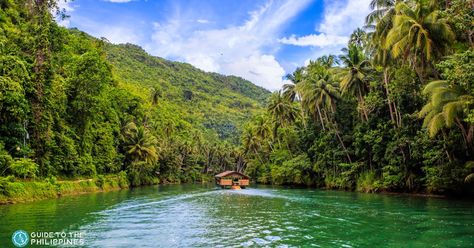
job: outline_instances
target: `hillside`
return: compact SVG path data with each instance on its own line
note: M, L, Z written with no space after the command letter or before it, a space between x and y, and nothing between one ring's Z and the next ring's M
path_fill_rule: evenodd
M146 99L156 92L158 97L156 114L175 123L183 121L195 128L206 128L217 132L220 138L230 140L236 145L239 141L242 123L255 113L258 109L262 108L263 102L269 95L268 91L241 78L233 76L226 76L215 73L206 73L189 64L169 61L162 58L150 56L141 47L131 44L114 45L108 42L105 47L108 61L113 65L113 71L121 86ZM167 114L174 113L172 117Z

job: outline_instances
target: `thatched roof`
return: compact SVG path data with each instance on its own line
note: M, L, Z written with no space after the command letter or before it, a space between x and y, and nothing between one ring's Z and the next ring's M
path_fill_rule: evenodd
M236 176L248 179L250 178L248 176L236 171L225 171L221 173L220 173L214 176L217 178L225 177Z

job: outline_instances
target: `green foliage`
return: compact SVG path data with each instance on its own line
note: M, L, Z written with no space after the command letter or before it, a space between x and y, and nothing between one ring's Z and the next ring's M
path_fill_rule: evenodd
M474 40L474 31L472 27L474 22L474 13L472 10L472 2L463 0L451 0L447 9L443 10L442 14L447 20L453 29L461 44L467 42L472 48Z
M339 57L342 67L336 67L332 56L325 56L310 62L308 66L299 68L286 77L292 82L283 87L283 95L288 101L299 105L302 113L273 135L268 135L268 126L279 116L292 111L274 107L280 94L275 94L270 100L272 104L267 113L251 120L242 137L248 173L264 183L285 184L314 184L328 188L354 189L366 192L391 191L420 191L438 193L473 193L471 182L473 173L471 159L474 154L474 111L472 30L472 4L461 1L451 1L441 4L436 1L422 0L418 1L371 1L372 11L367 18L368 30L357 29L352 35L347 47ZM258 130L267 130L261 136Z
M2 1L0 12L0 135L0 176L15 175L22 178L36 177L47 178L55 177L68 178L97 177L96 184L84 185L87 189L129 186L128 179L133 186L162 182L198 181L220 170L235 169L235 161L241 156L238 145L244 121L254 114L259 113L269 92L241 78L204 72L188 64L173 62L147 54L142 48L131 44L114 45L104 40L94 38L76 29L65 29L57 25L53 14L58 12L56 1L9 1ZM79 186L74 183L60 186L67 192L73 192ZM119 173L118 182L107 177Z
M372 172L366 172L361 174L358 179L357 182L357 189L358 191L367 192L375 192L379 191L382 187L382 186L379 180L377 180L377 177L374 171L370 171Z
M29 178L35 178L38 172L38 166L35 162L30 159L20 158L11 163L10 168L11 173L16 176L24 179Z
M0 142L0 176L7 175L5 174L10 172L10 167L13 162L13 159L8 152L4 150L4 146L3 143Z
M54 21L55 1L7 1L2 2L0 10L0 163L0 176L13 175L20 178L50 178L44 182L14 182L11 176L0 180L1 193L21 198L53 196L81 191L93 191L163 182L198 182L209 179L216 172L231 169L244 171L262 183L315 185L333 188L355 189L371 192L386 190L399 191L460 192L469 188L472 176L471 158L474 154L474 77L472 41L472 10L466 1L454 0L445 5L430 0L408 1L373 1L367 23L372 29L358 29L352 34L348 46L338 60L333 55L323 56L298 69L287 77L292 82L273 95L241 78L204 72L185 63L173 62L147 54L142 48L131 44L114 45L104 40L98 40L78 30L59 27ZM97 179L59 182L56 178L92 177Z

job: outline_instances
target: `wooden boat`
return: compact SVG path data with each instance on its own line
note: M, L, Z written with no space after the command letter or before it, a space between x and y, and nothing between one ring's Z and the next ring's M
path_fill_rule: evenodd
M239 172L235 171L226 171L215 175L216 183L218 185L222 188L241 189L241 188L245 189L245 187L249 186L250 181L250 177Z

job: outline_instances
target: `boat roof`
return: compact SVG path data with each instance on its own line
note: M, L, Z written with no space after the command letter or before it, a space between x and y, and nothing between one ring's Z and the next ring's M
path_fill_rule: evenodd
M236 171L225 171L221 173L220 173L214 176L217 178L224 177L232 175L238 175L240 176L248 179L249 178L248 176Z

